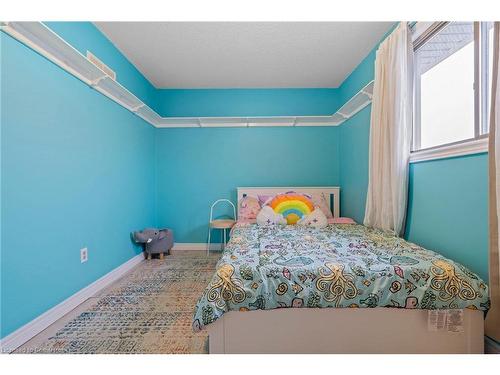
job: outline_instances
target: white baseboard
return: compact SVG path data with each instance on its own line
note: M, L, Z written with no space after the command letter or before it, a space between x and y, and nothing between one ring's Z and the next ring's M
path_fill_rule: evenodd
M92 283L28 323L18 329L4 338L0 340L0 353L9 353L28 341L42 331L61 318L89 298L93 296L101 290L120 278L127 272L144 260L144 254L140 253Z
M177 251L206 251L207 247L207 243L174 243L172 250ZM210 246L210 250L213 251L220 251L221 247L221 243L212 243Z

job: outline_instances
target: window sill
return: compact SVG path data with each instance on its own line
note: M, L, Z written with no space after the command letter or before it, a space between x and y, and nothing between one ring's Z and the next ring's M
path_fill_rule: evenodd
M446 145L430 149L413 152L410 155L410 163L415 163L425 161L441 159L474 154L488 152L488 137L477 139L449 145Z

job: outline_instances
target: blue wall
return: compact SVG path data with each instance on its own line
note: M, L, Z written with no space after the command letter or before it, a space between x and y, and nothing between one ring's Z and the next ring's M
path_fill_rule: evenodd
M155 215L154 144L155 129L145 122L5 34L0 32L1 54L1 181L2 194L1 221L2 225L1 252L1 337L5 336L139 253L140 249L131 242L129 234L132 230L154 224ZM102 36L98 38L89 24L72 25L74 37L94 36L89 41L101 54L113 46ZM81 265L79 251L83 247L89 247L89 261ZM140 77L127 77L129 73L119 70L118 77L128 82L145 80ZM114 50L108 52L109 56L119 57L119 53ZM60 25L69 29L71 25Z
M485 153L469 156L416 163L410 165L410 184L406 235L408 239L427 248L432 249L465 265L480 275L484 280L488 280L488 159Z
M339 128L297 128L165 129L157 129L157 147L158 225L173 227L177 242L206 242L208 215L211 203L219 198L228 198L236 202L236 186L339 185ZM342 103L339 89L258 89L176 90L159 90L158 107L163 116L276 116L299 115L322 115L334 113ZM217 231L213 240L218 242Z
M332 115L343 102L341 102L340 91L336 89L198 89L194 90L170 89L158 90L156 103L159 113L163 116L181 117L228 116L276 116L317 115Z
M326 128L250 128L234 129L157 129L157 146L158 225L174 228L176 242L205 242L207 238L207 228L208 214L211 203L222 196L236 202L236 186L321 185L339 185L338 129ZM165 89L158 90L156 106L162 116L182 117L215 116L280 116L303 115L326 115L334 113L342 104L339 89L199 89L195 90ZM217 231L214 231L214 242L219 240Z
M341 212L342 216L351 217L357 222L362 223L365 211L365 204L368 182L369 131L367 131L370 121L370 105L361 111L345 123L340 126L340 149L341 161L340 174L341 196Z
M488 191L487 154L478 155L431 161L412 164L410 168L409 195L409 206L406 230L406 238L423 246L441 253L464 264L486 280L488 275ZM363 222L368 181L368 153L370 114L370 105L340 126L340 153L341 157L340 182L342 190L341 199L341 207L342 215L353 217L357 222ZM374 78L375 48L339 87L342 100L346 100Z
M306 186L339 185L339 129L331 127L323 128L288 128L178 129L158 130L157 137L158 164L157 169L158 199L158 225L173 227L176 242L205 242L207 238L207 226L210 206L217 198L228 198L236 202L236 186Z
M367 194L368 178L369 134L369 129L371 109L371 104L340 126L341 134L341 140L340 149L342 161L341 162L341 209L342 215L355 219L357 222L362 223L364 218L366 194ZM374 79L374 63L378 46L369 53L342 84L339 89L341 99L344 103L354 96L359 90ZM381 39L383 40L392 31L390 31Z

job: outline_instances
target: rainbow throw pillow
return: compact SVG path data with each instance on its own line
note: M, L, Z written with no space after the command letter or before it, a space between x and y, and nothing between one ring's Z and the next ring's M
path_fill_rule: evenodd
M304 216L310 214L314 209L314 205L311 199L302 194L291 192L276 195L268 204L275 212L281 214L286 220L288 225L294 225Z

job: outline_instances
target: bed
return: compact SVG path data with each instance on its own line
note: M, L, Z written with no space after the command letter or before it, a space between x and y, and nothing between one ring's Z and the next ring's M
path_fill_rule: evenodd
M378 230L373 230L357 224L330 224L325 228L314 228L294 225L280 226L260 226L254 223L237 223L232 232L231 238L217 265L214 276L196 305L193 321L193 330L209 330L209 353L483 353L483 317L489 306L488 290L485 283L476 275L465 267L434 252ZM261 193L269 195L289 190L328 197L334 217L338 217L340 191L337 187L314 188L238 188L238 200L244 195Z

